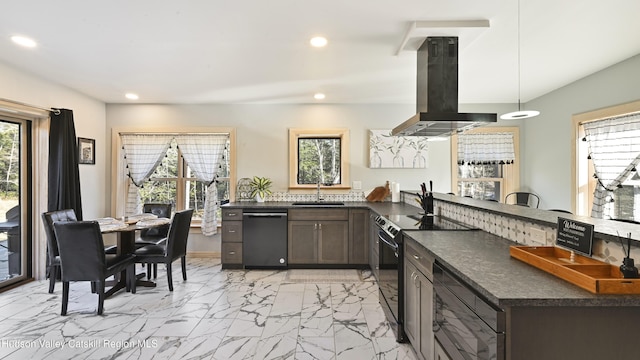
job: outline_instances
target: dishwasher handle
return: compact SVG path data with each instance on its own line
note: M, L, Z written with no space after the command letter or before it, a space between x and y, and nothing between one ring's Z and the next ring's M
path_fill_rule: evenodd
M281 217L287 217L287 213L244 213L243 216L250 217L276 217L280 218Z

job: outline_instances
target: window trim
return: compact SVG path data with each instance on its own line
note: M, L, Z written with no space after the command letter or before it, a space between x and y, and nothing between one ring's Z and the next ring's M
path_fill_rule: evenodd
M520 184L520 157L519 134L519 127L482 127L466 131L467 134L490 133L513 133L515 160L513 166L503 166L503 176L501 181L502 193L502 198L498 201L504 204L504 197L508 194L519 190ZM457 150L458 139L457 134L451 135L451 188L453 192L457 188L458 178L458 148ZM488 178L495 182L496 178ZM478 181L481 179L472 179Z
M572 137L571 156L572 160L571 167L571 206L574 210L576 215L591 216L591 211L593 203L593 196L596 185L596 180L590 174L594 173L593 163L587 159L588 153L587 143L580 140L586 135L581 124L614 117L628 115L640 112L640 100L630 102L611 106L572 115Z
M121 128L113 127L111 134L111 184L110 188L111 216L114 217L123 216L126 200L127 180L121 155L122 145L120 133L145 134L169 134L210 133L222 133L229 134L229 170L230 174L229 178L230 190L229 195L231 201L235 201L235 186L237 179L236 170L237 166L236 157L236 129L232 127L207 127L185 128Z
M289 128L289 189L313 189L317 188L317 184L298 184L297 174L298 168L298 142L299 138L314 138L323 137L340 138L340 144L341 160L340 158L341 183L329 186L321 185L321 188L332 189L351 189L350 183L349 166L350 165L349 154L350 145L349 140L349 130L342 128L329 128L313 129Z

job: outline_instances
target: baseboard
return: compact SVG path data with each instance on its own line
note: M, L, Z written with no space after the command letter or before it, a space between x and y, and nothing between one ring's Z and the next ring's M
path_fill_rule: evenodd
M200 251L191 251L186 253L188 257L205 258L220 258L221 256L221 252Z

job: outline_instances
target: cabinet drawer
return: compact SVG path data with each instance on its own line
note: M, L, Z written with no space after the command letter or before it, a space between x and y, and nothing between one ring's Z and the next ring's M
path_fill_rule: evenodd
M242 209L227 209L223 208L222 211L222 220L235 220L242 221L243 211Z
M349 221L349 212L348 208L332 208L330 209L289 209L288 214L289 220L308 220L312 221L335 220L342 220Z
M242 242L242 221L222 221L222 230L221 239L223 243L228 242Z
M242 251L242 243L222 243L221 246L222 253L221 256L221 260L223 264L242 264L242 258L243 260Z
M421 246L412 240L405 238L405 258L409 261L421 272L430 280L433 281L433 266L434 258Z

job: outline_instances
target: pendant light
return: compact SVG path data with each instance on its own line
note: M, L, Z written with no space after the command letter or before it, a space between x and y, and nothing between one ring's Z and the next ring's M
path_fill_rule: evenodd
M512 112L507 113L500 116L500 119L507 120L513 120L529 118L537 116L541 113L535 110L521 110L521 105L520 94L521 90L520 69L521 64L520 55L521 50L520 47L521 40L520 39L520 1L518 1L517 18L517 26L518 48L517 54L518 68L518 111Z

